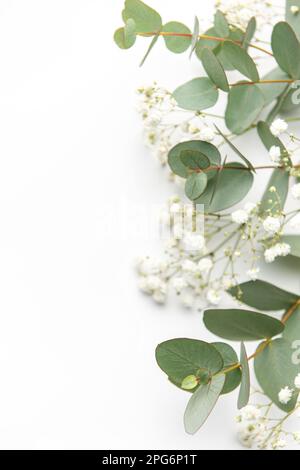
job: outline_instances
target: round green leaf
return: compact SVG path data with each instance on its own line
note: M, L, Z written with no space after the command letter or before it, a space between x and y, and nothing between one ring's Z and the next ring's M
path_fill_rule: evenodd
M233 162L225 165L221 173L217 176L209 181L206 190L200 198L196 200L196 204L203 204L205 208L205 212L219 212L231 207L241 201L248 193L252 186L254 178L252 173L248 169L248 168L237 162ZM214 194L214 187L217 182L217 189ZM232 169L233 166L236 169Z
M202 170L208 168L210 165L210 160L202 153L198 151L194 150L185 150L180 153L180 158L183 164L188 168L192 170Z
M282 241L290 245L291 247L291 256L293 256L299 258L300 256L300 236L296 235L285 235L282 237Z
M182 53L186 51L190 47L191 43L191 37L166 36L164 36L164 40L167 48L174 53ZM165 32L171 32L181 34L191 34L191 30L186 26L179 22L173 21L164 25L162 31Z
M140 33L152 32L154 33L160 30L162 26L162 20L160 15L153 9L144 3L140 0L125 0L125 7L122 13L123 19L125 22L129 19L134 19L136 26L136 31Z
M225 115L225 121L228 128L230 130L235 134L241 134L250 127L259 115L264 106L264 97L257 85L239 85L231 88L228 97L228 103Z
M168 158L168 162L171 169L175 174L183 178L187 178L189 174L188 168L182 163L181 159L181 155L186 151L194 151L199 152L204 155L209 159L211 165L216 166L220 165L221 161L221 156L218 150L214 145L207 142L194 140L180 143L173 147L169 153ZM210 170L206 172L208 180L216 175L216 170Z
M218 91L215 85L210 79L205 77L196 78L182 85L174 91L173 96L177 102L179 106L184 109L198 111L206 109L211 107L215 105L218 99Z
M156 359L159 366L168 376L171 381L181 385L185 378L190 375L198 376L200 370L207 370L212 376L223 368L223 361L222 357L214 346L202 341L190 339L173 339L159 344L156 349Z
M228 290L229 293L245 304L256 309L268 311L285 310L292 306L297 300L298 296L282 289L276 286L261 280L256 280L243 283Z
M198 385L198 381L196 376L194 375L189 375L182 381L181 388L189 391L195 389Z
M197 56L201 61L201 56L203 48L206 47L210 48L212 50L216 50L219 46L219 42L215 40L203 38L200 38L198 42L195 51ZM215 28L211 28L205 32L204 36L212 37L216 37L218 36L216 31Z
M267 105L273 102L277 98L285 91L287 84L285 83L272 83L271 85L265 84L259 84L257 85L263 94L264 96L266 106ZM289 78L287 74L277 67L271 71L264 76L261 80L285 80Z
M254 364L256 377L261 387L268 397L282 410L286 412L292 411L295 407L297 400L298 392L294 394L291 400L286 404L281 403L279 400L278 395L281 389L287 386L291 389L295 388L294 383L294 379L300 372L300 365L294 364L292 358L294 351L290 343L283 339L277 339L273 341L261 352L256 356Z
M219 88L226 92L230 91L229 90L229 86L227 78L223 68L221 64L213 52L208 48L204 48L201 55L202 64L209 77L215 84Z
M226 70L230 71L236 69L232 65L228 60L223 52L222 44L219 44L218 48L215 51L215 52L224 68ZM234 27L235 28L231 27L230 34L228 38L229 40L242 43L244 38L244 32L238 28Z
M132 47L134 45L136 37L134 33L134 35L129 35L128 37L128 28L126 33L124 27L121 28L117 29L114 35L114 40L118 47L122 49L128 49Z
M225 379L225 375L220 375L212 378L209 384L200 386L193 394L190 399L187 406L184 417L184 421L185 429L188 434L195 434L205 422L212 411L220 395L224 385Z
M238 357L236 353L233 348L229 345L225 343L220 342L212 343L212 344L219 352L223 358L224 364L223 371L238 363ZM225 374L225 382L221 394L228 394L234 390L240 385L242 373L240 368L237 368Z
M226 58L236 70L237 70L252 81L256 82L259 81L259 75L255 64L253 60L243 48L237 44L231 41L225 41L222 47L223 53Z
M277 62L281 69L285 71L291 77L295 79L300 78L300 44L297 37L295 33L289 24L285 22L280 22L275 25L272 34L272 39L271 43L274 56Z
M204 314L204 323L208 330L220 337L234 341L253 341L266 338L271 338L279 334L284 330L284 326L282 322L267 315L256 312L246 310L234 309L229 309L225 310L221 309L217 310L211 309L213 310L206 310Z
M244 343L242 341L241 345L240 362L242 370L241 386L240 388L238 400L238 409L240 409L244 408L248 404L250 396L250 376L249 365L248 361L247 354Z
M188 198L193 201L197 199L201 196L205 190L207 185L207 177L205 173L192 173L188 178L185 185L185 192Z

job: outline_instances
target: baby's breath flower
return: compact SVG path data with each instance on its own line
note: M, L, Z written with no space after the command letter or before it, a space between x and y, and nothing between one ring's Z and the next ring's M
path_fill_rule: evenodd
M212 304L213 305L218 305L220 303L221 297L220 293L213 289L210 289L207 293L207 298L208 302Z
M281 404L287 404L291 399L293 395L293 390L287 386L280 390L280 391L278 394L278 398Z
M238 211L234 211L231 215L232 221L240 225L245 223L247 222L249 218L249 214L244 210L236 210Z
M272 122L270 129L272 133L274 136L278 136L287 131L288 127L288 124L282 119L279 118Z
M213 267L213 263L211 259L209 258L204 258L200 260L198 264L198 269L200 273L205 273L209 272L212 268Z
M281 223L279 219L279 218L270 216L266 218L263 223L264 230L269 233L273 234L277 233L280 229L281 227Z
M247 271L247 275L248 275L250 279L254 281L257 280L260 272L260 269L258 268L253 268Z
M275 163L279 163L281 158L281 151L280 147L276 146L272 146L269 151L269 155L271 159L271 161Z

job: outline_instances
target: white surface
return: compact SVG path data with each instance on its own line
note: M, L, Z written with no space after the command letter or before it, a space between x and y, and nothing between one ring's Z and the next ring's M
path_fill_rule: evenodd
M152 252L143 239L120 240L116 234L110 238L102 234L109 205L113 206L116 220L121 223L120 203L160 203L175 190L166 184L165 177L143 146L139 121L134 110L136 98L133 90L139 85L156 79L171 87L192 76L200 64L189 65L187 55L177 58L158 46L143 69L137 67L145 47L144 41L128 53L117 50L112 41L113 30L120 25L120 13L123 1L83 0L0 0L0 163L0 290L0 447L32 449L130 448L211 449L239 448L235 438L235 404L232 396L223 398L202 432L191 438L183 433L182 417L187 396L171 386L154 362L154 349L158 342L175 336L206 337L199 313L187 313L176 305L161 309L138 293L132 263L135 256ZM167 19L180 19L192 25L194 14L208 15L206 2L190 0L182 8L182 2L151 0Z

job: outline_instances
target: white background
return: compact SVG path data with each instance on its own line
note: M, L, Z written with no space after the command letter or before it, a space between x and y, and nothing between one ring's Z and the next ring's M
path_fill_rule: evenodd
M154 79L172 88L201 70L198 62L189 63L187 55L177 58L158 45L142 70L137 66L147 44L142 40L129 52L119 51L112 42L113 29L121 25L120 11L124 0L0 0L0 292L0 447L30 449L138 449L236 449L234 416L236 412L233 396L222 398L204 429L193 438L184 434L182 418L188 395L172 387L155 364L154 351L158 342L177 336L210 338L203 328L200 314L184 312L175 302L161 309L137 292L133 261L136 256L153 253L154 246L137 237L125 240L116 233L109 237L103 234L110 207L117 222L121 223L121 205L162 203L174 190L142 143L140 122L134 109L136 103L135 88ZM209 17L210 2L163 0L152 0L151 4L159 9L166 20L177 19L192 25L195 14Z

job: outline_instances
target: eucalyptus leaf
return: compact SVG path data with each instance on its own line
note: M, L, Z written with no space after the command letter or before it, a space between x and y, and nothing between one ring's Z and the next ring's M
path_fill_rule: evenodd
M225 375L218 375L220 376L213 377L209 383L200 387L194 392L189 401L185 412L184 419L185 429L188 434L195 434L205 422L212 411L220 395L224 385L225 379Z
M286 0L286 20L290 25L298 36L299 39L300 37L300 0ZM298 7L298 12L294 13L292 12L291 7Z
M208 168L210 165L210 161L208 157L201 152L194 150L185 150L180 153L180 158L183 164L188 168L192 170L202 170Z
M282 169L275 169L272 174L268 184L265 192L261 201L260 208L261 213L269 211L269 213L278 212L279 209L283 209L288 195L289 183L289 173ZM271 188L276 188L276 192L270 191Z
M260 280L249 281L230 288L228 291L232 296L237 298L240 301L249 306L260 310L269 311L278 311L290 308L297 300L299 296L284 290L270 283Z
M194 23L194 27L191 44L191 48L190 57L191 57L197 45L199 37L200 29L199 21L196 15Z
M222 44L219 44L218 48L214 51L224 68L224 69L229 71L231 70L235 70L235 69L229 61L223 52L223 49ZM236 27L231 26L230 33L228 39L234 42L237 42L242 44L244 37L244 32L240 29Z
M285 83L275 83L269 84L259 84L257 85L263 94L265 101L265 105L269 105L271 103L276 99L285 91L287 84ZM275 68L268 73L262 78L263 81L276 80L286 80L289 78L287 74L278 67Z
M215 29L216 28L211 27L213 28L208 29L202 36L197 43L195 51L198 58L201 60L201 56L203 48L205 47L211 49L212 51L216 51L219 47L219 41L217 41L213 39L209 39L209 37L217 37L217 33Z
M222 132L215 124L215 127L217 131L219 134L235 153L244 161L250 170L254 172L255 174L255 170L252 164L237 148Z
M250 378L249 365L248 361L247 354L244 343L242 341L241 345L240 362L242 370L241 386L240 389L238 399L238 409L240 409L244 408L248 404L250 396Z
M203 193L205 190L207 186L207 177L205 173L192 173L188 178L185 185L185 192L187 196L190 200L194 201L200 197Z
M177 36L164 36L164 39L166 46L171 52L180 54L186 51L190 47L191 43L191 37ZM164 25L162 29L163 32L171 33L184 34L191 34L191 30L186 26L179 22L173 21Z
M253 341L265 338L271 338L279 334L284 330L284 326L282 322L267 315L247 310L235 309L220 309L216 310L212 309L210 310L206 310L204 314L204 323L207 329L219 337L234 341Z
M230 32L229 25L225 16L220 10L217 10L215 14L214 21L214 28L218 36L222 38L226 38L229 36Z
M281 140L273 135L268 124L264 121L260 121L257 125L257 128L258 134L262 142L268 151L269 151L272 146L275 146L280 147L281 151L284 156L288 156L288 153L286 149Z
M289 76L295 79L300 78L300 44L297 37L295 33L289 24L285 22L280 22L275 25L272 34L272 38L271 43L274 56L277 62L281 69L285 71Z
M182 163L181 157L184 152L189 151L193 151L201 153L209 159L211 165L216 166L220 165L221 161L221 157L220 153L216 147L212 144L204 141L193 140L191 141L183 142L178 144L171 149L168 156L168 162L171 169L175 174L183 178L187 178L189 174L188 168ZM216 170L210 170L205 173L208 179L213 178L216 174Z
M215 347L205 342L191 339L173 339L159 344L156 349L156 359L159 366L168 376L173 382L181 385L184 379L188 376L192 375L199 376L199 371L207 371L211 376L222 370L223 366L223 361L222 357Z
M154 34L161 29L162 25L162 20L160 15L153 9L144 3L140 0L125 0L125 7L122 14L125 23L129 19L134 19L136 26L136 31L139 33L152 33Z
M292 346L292 349L295 342L298 349L300 349L300 305L293 313L287 321L286 324L285 329L283 333L283 338L289 342Z
M222 47L223 53L226 58L232 65L232 66L242 74L254 82L259 82L259 76L256 65L253 60L246 51L246 50L237 44L231 41L225 41Z
M140 64L140 67L142 67L147 59L150 53L154 47L157 42L159 38L159 34L156 34L151 41L151 42L148 48L146 53L143 58Z
M204 206L205 212L219 212L233 206L243 200L250 190L252 186L254 178L252 173L243 165L237 162L225 164L223 169L220 173L218 179L214 178L208 182L207 188L201 197L195 201L198 204L203 204ZM218 188L214 195L214 189L217 182Z
M278 395L281 390L287 386L291 389L295 388L294 383L294 379L300 372L300 365L294 364L292 359L294 351L291 344L287 341L283 339L277 339L270 342L266 348L256 356L254 364L256 376L261 387L267 396L282 410L286 412L292 411L295 407L297 400L298 392L294 392L292 399L286 404L281 403L279 400Z
M299 258L300 256L300 236L298 235L285 235L282 237L282 241L290 245L291 249L291 256L293 256Z
M201 55L202 64L209 77L216 86L225 92L229 92L229 86L227 78L224 70L221 64L214 53L208 48L204 48Z
M224 363L223 372L229 368L234 365L238 364L238 357L236 353L232 347L225 343L217 342L212 344L219 352L222 356ZM241 377L242 375L241 370L239 367L225 374L225 382L221 394L228 394L234 390L240 385L241 381Z
M114 35L114 40L118 47L122 49L127 49L131 48L134 44L136 39L135 31L134 33L135 28L135 24L133 20L128 20L127 25L124 27L117 29Z
M209 78L205 77L196 78L182 85L175 90L173 94L174 99L176 100L179 106L184 109L198 111L206 109L214 106L218 99L218 91L215 85Z
M232 87L228 96L228 103L225 115L225 121L229 130L238 135L241 134L251 126L259 115L264 106L264 97L257 85L241 85Z
M247 26L244 38L242 43L242 47L246 49L247 49L254 35L256 30L256 26L257 26L255 17L252 17L249 22Z

